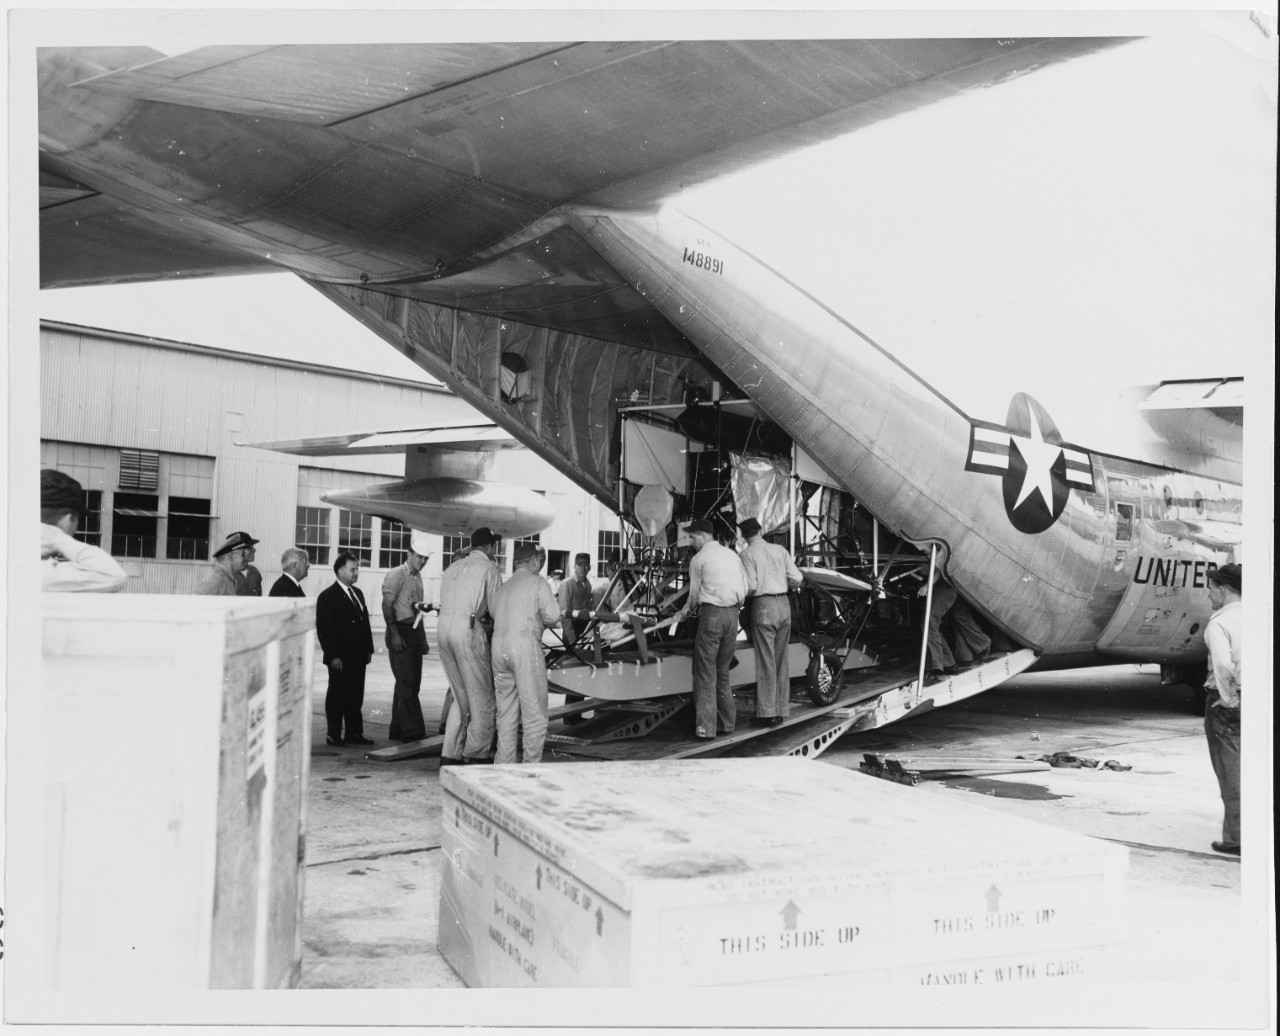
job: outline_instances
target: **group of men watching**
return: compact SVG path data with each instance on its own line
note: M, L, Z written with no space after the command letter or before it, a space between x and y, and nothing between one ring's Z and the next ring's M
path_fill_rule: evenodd
M540 573L547 555L537 544L516 545L513 576L504 583L495 562L501 538L485 526L474 531L468 550L442 573L437 637L441 659L449 684L441 764L540 762L548 726L548 688L542 641L543 630L560 625L565 644L573 644L595 612L589 555L577 554L574 574L554 592ZM695 737L708 740L736 729L736 704L729 678L742 606L748 602L757 677L755 725L775 726L788 716L790 679L787 656L791 611L787 595L800 586L801 576L787 550L762 539L759 521L750 517L738 525L747 547L739 554L717 542L711 521L696 518L686 529L696 551L689 565L688 599L675 618L699 617L694 646ZM1240 716L1241 566L1228 563L1208 573L1211 616L1204 632L1208 651L1206 738L1224 806L1222 839L1211 844L1218 853L1240 854ZM317 596L316 627L329 677L325 706L328 745L373 745L362 731L365 672L374 652L368 608L358 587L359 557L341 550L334 562L335 582ZM389 734L393 740L414 741L427 736L419 699L423 658L429 650L421 619L426 611L421 573L429 557L423 534L414 532L406 561L387 575L382 589L387 648L395 681ZM62 471L41 471L41 569L43 591L115 592L124 588L127 574L105 550L75 539L84 506L83 486ZM933 680L987 656L992 643L950 585L939 579L933 585L928 634L928 673ZM214 569L194 591L204 595L261 596L261 575L254 566L256 539L238 530L214 552ZM310 565L306 552L293 546L281 555L282 572L268 596L301 597ZM948 612L958 642L954 656L938 625Z

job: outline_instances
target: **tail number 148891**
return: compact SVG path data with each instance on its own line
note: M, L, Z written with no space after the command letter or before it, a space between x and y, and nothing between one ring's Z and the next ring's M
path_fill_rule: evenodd
M705 253L685 247L683 251L682 261L690 264L697 268L716 274L723 274L723 263L721 259L716 259Z

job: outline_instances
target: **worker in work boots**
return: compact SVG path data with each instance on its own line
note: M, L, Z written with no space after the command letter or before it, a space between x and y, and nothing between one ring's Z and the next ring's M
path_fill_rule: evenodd
M787 655L791 628L791 608L788 593L801 585L802 577L791 556L784 547L764 541L757 518L748 518L739 524L739 529L748 546L739 556L746 581L751 619L752 639L756 662L756 707L755 726L776 726L789 714L790 674Z
M445 570L441 580L437 637L440 656L454 698L447 715L441 765L490 761L495 727L495 706L489 642L484 622L490 615L493 598L502 583L495 561L501 539L487 527L480 527L472 535L469 551Z
M492 607L494 622L492 657L497 717L497 749L495 763L517 763L517 734L523 727L523 763L540 763L547 732L548 690L542 635L545 629L555 626L561 616L560 609L546 582L539 574L545 560L545 552L533 544L520 544L515 548L513 576L495 593Z

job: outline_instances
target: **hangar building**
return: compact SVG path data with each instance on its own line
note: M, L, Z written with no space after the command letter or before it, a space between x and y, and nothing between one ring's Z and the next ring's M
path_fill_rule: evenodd
M86 518L80 537L111 552L130 575L126 593L189 593L209 571L212 551L232 532L243 529L260 540L255 562L268 586L278 577L281 551L295 544L307 550L314 564L303 588L312 597L333 580L332 563L338 549L354 550L362 559L361 585L369 601L379 600L382 576L406 557L409 530L397 522L340 509L321 502L320 494L404 478L403 456L299 457L235 445L239 443L475 421L477 413L443 386L52 321L41 321L41 467L55 467L78 479L86 490ZM495 457L491 478L538 491L551 500L557 518L537 536L548 552L548 568L568 571L575 551L592 553L596 575L621 558L622 534L617 516L528 450L505 450ZM427 599L436 601L442 563L465 543L462 537L433 537L433 553L423 574ZM510 546L504 543L503 572L510 572Z

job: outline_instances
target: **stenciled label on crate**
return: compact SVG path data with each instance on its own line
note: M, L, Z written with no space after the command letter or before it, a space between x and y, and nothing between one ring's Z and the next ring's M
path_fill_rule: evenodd
M892 960L913 962L1028 950L1111 940L1117 915L1111 869L1079 873L1080 865L1098 867L1110 861L1031 857L1025 860L940 862L936 872L894 875L891 868L879 867L862 875L759 873L727 876L705 883L656 883L636 895L633 911L638 919L650 908L661 911L660 934L663 958L709 972L702 978L681 978L678 967L665 978L669 981L744 981L752 976L803 975L817 970L843 970L868 966L883 966Z
M891 933L888 902L883 894L867 893L819 896L702 905L689 903L663 908L655 905L659 915L657 952L647 953L643 946L637 946L637 968L640 982L667 985L726 984L883 967L880 957Z
M446 793L443 807L444 859L440 928L440 950L470 986L591 986L628 984L630 963L630 919L624 911L498 824Z
M892 968L887 977L893 984L939 987L1019 987L1031 984L1045 984L1085 980L1098 980L1108 978L1104 967L1107 951L1106 946L1086 945L1047 951L1010 954L959 961L950 961L913 966L907 965Z
M1104 874L1093 874L1024 881L981 882L963 886L896 890L890 901L894 920L892 945L921 959L975 956L1107 941L1112 938L1119 905L1111 900Z

